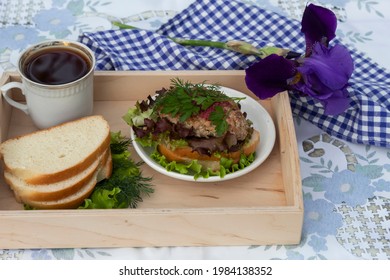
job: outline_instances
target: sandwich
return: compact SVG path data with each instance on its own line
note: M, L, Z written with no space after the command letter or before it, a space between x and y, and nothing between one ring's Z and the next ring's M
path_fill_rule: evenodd
M260 141L260 132L254 129L251 120L247 119L246 113L241 111L240 102L243 98L229 97L216 85L210 85L203 83L195 84L177 79L172 79L169 89L161 88L153 97L149 95L147 99L136 103L135 107L129 109L127 113L123 118L132 129L137 142L144 147L154 147L152 158L170 171L193 174L195 178L213 176L223 177L227 174L244 168L254 161L256 149Z

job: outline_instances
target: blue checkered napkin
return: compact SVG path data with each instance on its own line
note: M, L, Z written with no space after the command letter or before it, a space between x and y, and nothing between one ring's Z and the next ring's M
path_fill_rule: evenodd
M140 30L111 30L84 34L78 39L95 51L98 70L209 70L222 69L226 70L243 69L257 59L253 56L247 56L220 49L205 47L184 47L169 40L167 36L182 38L199 39L205 39L217 41L240 40L248 41L259 48L275 42L291 43L291 40L286 40L286 32L293 38L298 38L300 33L299 28L289 28L288 20L274 13L262 10L258 8L231 1L200 0L194 3L155 32ZM284 31L280 33L279 26L284 26ZM259 36L259 31L264 34ZM298 45L294 44L294 48Z
M244 69L258 59L253 56L247 56L220 49L205 47L184 47L173 42L168 37L215 40L216 41L241 40L249 42L258 47L262 47L267 44L291 49L303 53L305 46L304 37L300 30L300 22L286 18L276 13L242 3L228 0L198 0L166 23L155 32L139 30L111 30L84 34L80 37L80 41L89 46L96 54L98 70L195 70L218 69L223 70ZM341 115L335 116L326 116L320 104L291 92L291 104L294 113L313 123L330 134L348 141L387 147L390 147L390 75L358 51L351 49L356 69L350 82L351 108Z

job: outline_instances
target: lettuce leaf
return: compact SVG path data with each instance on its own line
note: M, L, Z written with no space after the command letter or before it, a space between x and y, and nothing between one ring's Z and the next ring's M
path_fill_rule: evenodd
M140 168L141 163L136 163L131 159L128 147L132 141L123 137L120 132L111 132L111 138L110 147L112 155L113 165L113 169L111 177L100 182L96 186L93 192L89 198L84 200L84 203L78 209L96 209L129 208L136 208L138 203L142 201L144 194L148 196L154 192L150 185L151 178L145 177L142 174Z
M150 108L142 113L139 102L137 102L135 106L136 107L129 108L127 112L123 117L123 119L128 125L133 126L133 125L138 127L144 125L144 119L147 118L151 118L154 109Z
M122 199L117 195L122 191L119 187L115 187L110 190L101 188L100 188L94 191L90 197L84 201L83 205L78 208L81 209L107 209L122 208L126 208L127 206L125 202L120 200Z
M234 163L232 159L221 157L220 162L220 170L214 171L209 168L205 170L202 166L197 160L193 160L188 163L181 163L174 161L169 162L164 155L163 155L156 150L149 156L168 171L171 172L177 172L181 174L193 175L195 180L199 178L208 178L211 176L218 176L223 179L226 175L237 171L243 169L248 166L253 162L255 158L255 154L253 153L248 156L242 154L238 163Z

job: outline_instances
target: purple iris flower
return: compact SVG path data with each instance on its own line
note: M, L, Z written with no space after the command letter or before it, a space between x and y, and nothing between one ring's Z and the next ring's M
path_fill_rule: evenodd
M282 91L289 90L296 90L321 102L324 107L326 114L334 115L342 113L349 105L349 98L347 89L348 83L354 68L353 60L347 48L341 45L336 45L332 47L328 47L329 41L335 37L335 33L337 20L333 12L322 7L311 4L305 8L302 20L302 30L305 34L306 46L306 56L295 60L289 60L283 57L276 55L271 55L250 66L246 70L246 75L245 80L248 88L253 92L261 99L269 98Z

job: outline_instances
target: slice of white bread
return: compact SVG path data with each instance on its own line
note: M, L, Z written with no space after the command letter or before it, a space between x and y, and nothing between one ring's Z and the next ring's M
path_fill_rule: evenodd
M38 131L8 140L0 144L0 158L3 158L5 171L9 172L22 179L29 184L48 184L58 182L74 176L90 166L103 152L109 148L110 140L110 132L109 125L103 117L98 115L94 115L65 123L48 129Z
M7 171L4 172L4 177L6 182L15 193L19 200L27 201L31 200L42 201L58 200L75 193L79 190L95 176L96 171L103 170L102 176L98 178L98 181L105 178L103 167L107 165L109 166L111 159L110 149L108 149L94 162L87 168L74 176L70 177L69 178L55 183L34 185L26 183L24 180Z
M102 180L111 176L112 170L112 158L110 154L104 165L95 171L91 179L87 182L79 189L73 193L56 200L32 200L19 196L19 200L24 203L36 209L73 209L79 207L83 203L85 199L89 197L93 191L97 183Z

